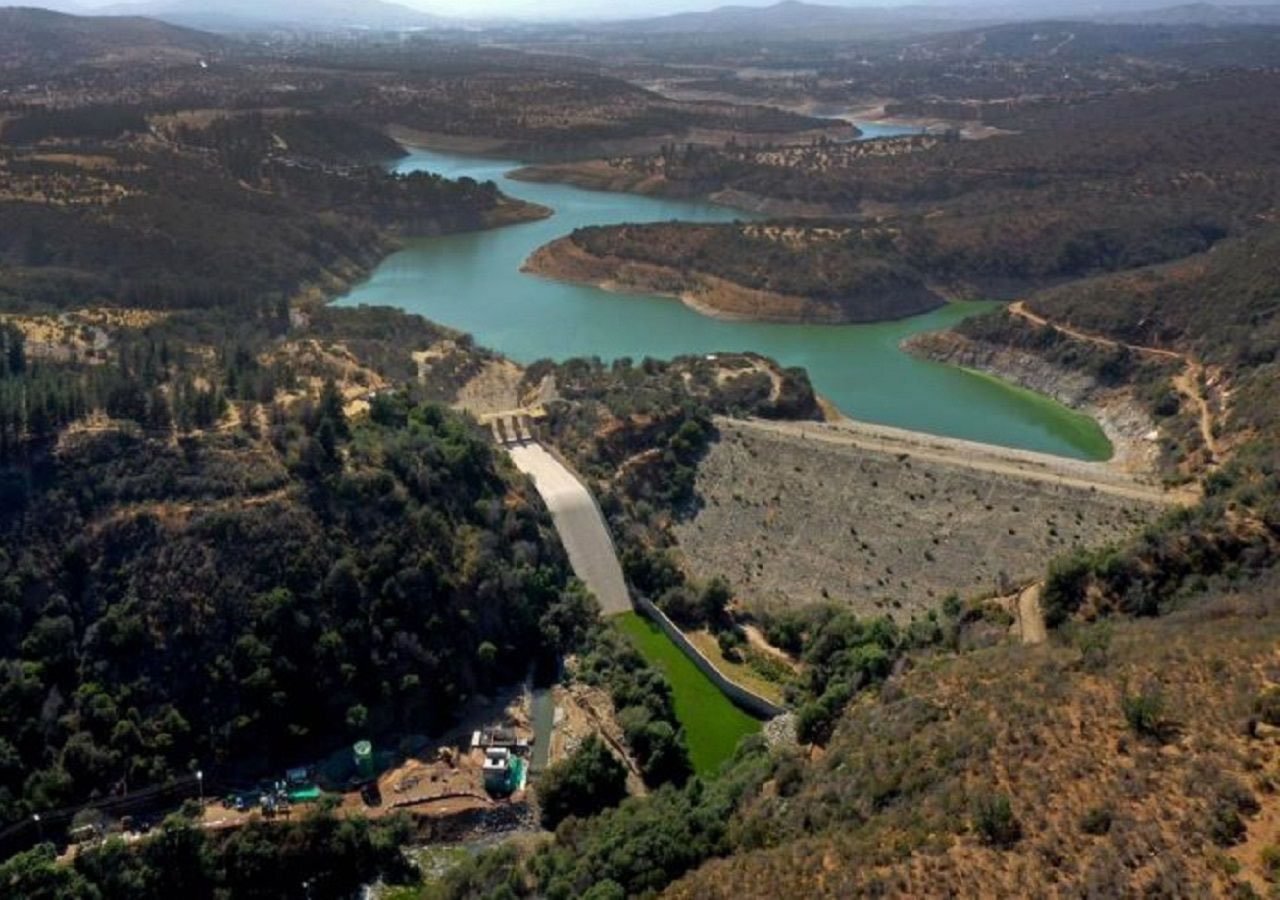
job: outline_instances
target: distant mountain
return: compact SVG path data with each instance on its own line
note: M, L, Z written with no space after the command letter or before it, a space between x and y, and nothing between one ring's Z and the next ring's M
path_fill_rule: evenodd
M1254 25L1280 25L1280 4L1240 5L1217 5L1206 3L1191 3L1181 5L1145 10L1105 17L1106 21L1117 21L1136 24L1157 25L1194 25L1217 26Z
M91 17L70 15L43 9L16 7L0 7L0 69L12 69L38 65L44 70L91 63L109 59L170 59L174 61L193 61L225 47L225 41L217 36L148 19L136 17Z
M944 30L985 20L985 16L971 8L934 6L852 7L807 3L800 0L785 0L770 6L725 6L705 12L693 12L611 23L601 28L632 34L787 34L791 36L813 35L839 38L896 32Z
M141 15L184 26L212 31L229 32L275 28L316 30L355 29L390 30L435 27L444 21L439 17L384 0L206 0L141 0L141 2L120 3L95 10L101 15Z
M1051 0L1035 3L1011 2L957 2L944 5L860 6L809 3L802 0L784 0L771 6L725 6L702 12L691 12L599 24L596 29L635 35L735 35L844 38L933 33L998 24L1050 19L1112 23L1166 25L1211 25L1274 24L1280 21L1280 5L1270 0L1221 6L1203 2L1161 8L1158 0Z

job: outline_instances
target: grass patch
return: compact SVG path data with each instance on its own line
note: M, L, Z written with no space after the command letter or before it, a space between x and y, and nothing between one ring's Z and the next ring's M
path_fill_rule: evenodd
M722 763L732 755L740 739L759 730L761 723L734 705L654 623L636 613L630 612L612 619L647 661L660 670L671 684L676 714L685 731L691 762L698 775L714 774Z
M716 636L705 630L686 632L686 637L699 650L728 678L745 688L777 704L782 704L784 700L783 685L766 677L747 662L734 662L726 659L721 651ZM751 648L744 647L744 653Z

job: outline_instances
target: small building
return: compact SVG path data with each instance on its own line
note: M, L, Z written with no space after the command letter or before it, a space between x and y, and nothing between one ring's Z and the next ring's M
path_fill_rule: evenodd
M498 747L491 747L486 750L483 766L484 783L486 790L493 792L505 792L508 788L511 763L511 755L509 749Z

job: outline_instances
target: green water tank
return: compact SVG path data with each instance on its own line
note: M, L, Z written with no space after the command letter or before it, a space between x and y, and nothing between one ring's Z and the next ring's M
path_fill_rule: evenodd
M370 778L374 776L375 772L372 743L367 740L361 740L354 745L353 752L354 759L358 774L363 778Z

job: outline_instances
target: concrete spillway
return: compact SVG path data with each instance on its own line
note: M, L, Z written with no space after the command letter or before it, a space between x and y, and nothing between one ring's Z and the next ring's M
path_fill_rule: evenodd
M553 456L538 444L527 444L507 447L517 468L532 477L536 487L551 512L555 526L567 551L574 573L595 595L605 617L631 611L632 606L615 548L596 503L585 486Z

